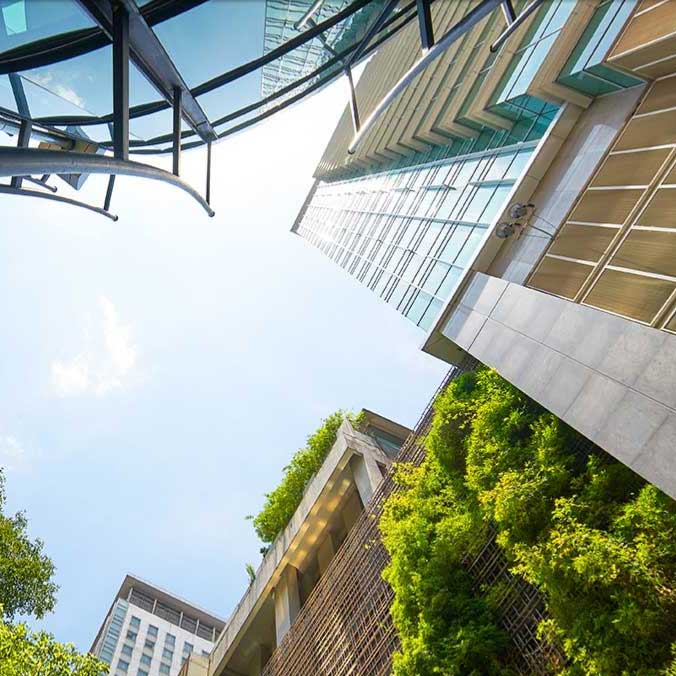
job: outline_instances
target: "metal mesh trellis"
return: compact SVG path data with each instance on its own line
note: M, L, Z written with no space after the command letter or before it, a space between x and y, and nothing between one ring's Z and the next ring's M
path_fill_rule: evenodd
M391 672L392 656L400 645L390 615L393 591L380 575L390 559L381 541L378 524L385 499L398 488L389 472L299 613L293 625L263 670L263 676L385 676ZM500 583L501 596L498 604L502 624L512 638L511 665L519 674L545 676L563 662L563 656L556 648L541 641L536 634L538 623L545 617L544 602L536 589L510 572L509 566L496 542L493 530L487 536L464 562L475 581L477 590ZM478 361L468 357L461 365L451 370L424 411L415 429L399 452L398 461L420 464L425 454L423 441L432 421L434 399L459 375L477 367Z

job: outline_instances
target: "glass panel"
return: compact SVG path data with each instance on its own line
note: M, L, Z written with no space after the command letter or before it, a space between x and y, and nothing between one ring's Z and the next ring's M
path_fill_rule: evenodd
M112 46L108 46L67 60L34 69L21 72L30 112L33 117L67 115L106 115L112 111Z
M0 75L0 106L14 112L18 112L12 88L8 75Z
M222 1L205 2L183 13L154 26L154 31L188 84L191 88L235 67L261 56L263 52L262 28L265 14L265 0L248 0L244 2ZM239 80L226 86L233 93L241 88L243 81ZM260 93L259 85L255 93L257 98Z
M80 29L94 27L94 23L80 7L76 0L5 0L1 3L0 12L0 53L35 41Z

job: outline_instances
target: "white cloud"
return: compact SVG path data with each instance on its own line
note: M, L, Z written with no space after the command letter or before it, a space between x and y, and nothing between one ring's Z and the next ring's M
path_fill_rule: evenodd
M54 390L61 397L74 396L92 393L100 397L113 390L122 388L129 383L134 374L138 352L133 344L131 327L122 323L114 305L107 297L100 297L99 302L100 314L94 330L85 330L84 335L84 349L70 360L57 360L51 364L51 379Z
M25 460L25 453L24 448L14 436L8 435L6 436L0 436L0 467L12 471L24 466Z
M62 83L55 81L54 75L48 71L42 74L32 73L30 77L24 76L33 83L51 92L57 96L86 111L86 105L84 99L78 95L74 89Z

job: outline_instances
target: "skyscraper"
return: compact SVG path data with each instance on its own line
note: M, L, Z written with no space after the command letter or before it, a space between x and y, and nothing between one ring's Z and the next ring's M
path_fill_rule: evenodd
M193 653L199 656L208 656L224 625L223 620L151 584L131 575L126 575L107 614L99 629L90 651L109 665L111 676L177 676L184 661Z
M555 0L518 7L485 1L424 3L432 12L385 44L369 62L357 87L356 105L347 106L316 170L315 183L291 228L419 326L424 350L453 364L468 354L489 365L580 432L671 495L676 495L676 269L675 170L676 146L676 4L672 2L582 1Z

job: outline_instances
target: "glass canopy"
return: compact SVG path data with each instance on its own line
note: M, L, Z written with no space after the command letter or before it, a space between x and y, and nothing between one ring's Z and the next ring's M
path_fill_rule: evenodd
M386 4L383 0L135 0L119 0L131 18L129 33L129 142L131 154L171 152L173 91L167 91L154 68L158 51L183 88L183 123L181 131L182 148L189 148L227 136L262 119L318 89L342 73L346 63ZM0 0L0 125L27 121L58 143L73 137L91 139L103 150L112 148L114 111L113 46L111 23L113 0ZM379 28L359 58L365 58L381 42L416 17L416 0L400 3ZM146 40L140 41L150 30L155 52L148 52Z

